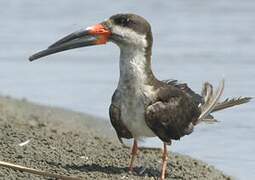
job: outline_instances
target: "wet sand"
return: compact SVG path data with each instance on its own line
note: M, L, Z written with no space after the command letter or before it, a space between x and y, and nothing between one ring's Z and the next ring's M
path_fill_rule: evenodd
M88 115L58 108L43 106L28 102L25 100L17 100L6 97L0 97L0 160L54 173L65 175L78 177L82 179L135 179L146 179L150 180L158 178L161 162L161 150L144 149L140 151L136 164L135 172L132 175L127 173L127 164L128 166L130 148L124 147L117 140L113 130L107 121L103 121ZM223 174L222 172L207 164L183 155L170 152L169 153L168 174L167 179L200 179L219 180L232 179L232 177ZM14 170L8 168L0 167L0 179L48 179L44 177Z

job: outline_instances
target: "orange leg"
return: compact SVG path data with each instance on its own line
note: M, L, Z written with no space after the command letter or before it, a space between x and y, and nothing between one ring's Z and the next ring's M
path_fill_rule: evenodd
M136 154L137 156L138 146L137 141L138 140L134 139L133 145L131 153L131 159L130 164L128 169L131 174L133 171L133 165L135 158Z
M166 143L164 143L163 153L162 162L162 166L160 180L164 180L165 178L166 171L167 165L168 156L167 147Z

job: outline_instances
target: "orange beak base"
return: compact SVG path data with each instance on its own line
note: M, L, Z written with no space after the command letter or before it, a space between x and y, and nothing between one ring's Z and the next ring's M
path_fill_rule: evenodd
M101 24L97 24L88 28L87 29L89 34L92 35L96 36L98 37L96 42L95 42L97 45L102 44L106 44L108 41L111 34L111 30L110 32L106 27Z

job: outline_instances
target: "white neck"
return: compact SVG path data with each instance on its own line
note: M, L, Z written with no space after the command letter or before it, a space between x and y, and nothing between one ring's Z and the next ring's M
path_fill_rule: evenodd
M140 85L141 86L147 83L148 81L148 73L146 70L146 65L147 67L150 62L146 59L145 52L145 48L127 47L121 47L120 60L120 65L119 63L120 69L120 75L119 82L118 86L127 87L132 87Z

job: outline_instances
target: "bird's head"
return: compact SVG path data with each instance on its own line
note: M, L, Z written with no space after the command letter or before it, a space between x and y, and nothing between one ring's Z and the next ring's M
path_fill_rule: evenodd
M138 48L151 48L152 44L152 37L151 28L149 24L143 17L133 14L118 14L112 16L107 20L93 26L75 32L68 35L51 45L46 49L35 54L30 57L29 60L32 61L48 55L71 49L83 47L88 46L105 44L110 41L116 44L121 48L129 47Z

